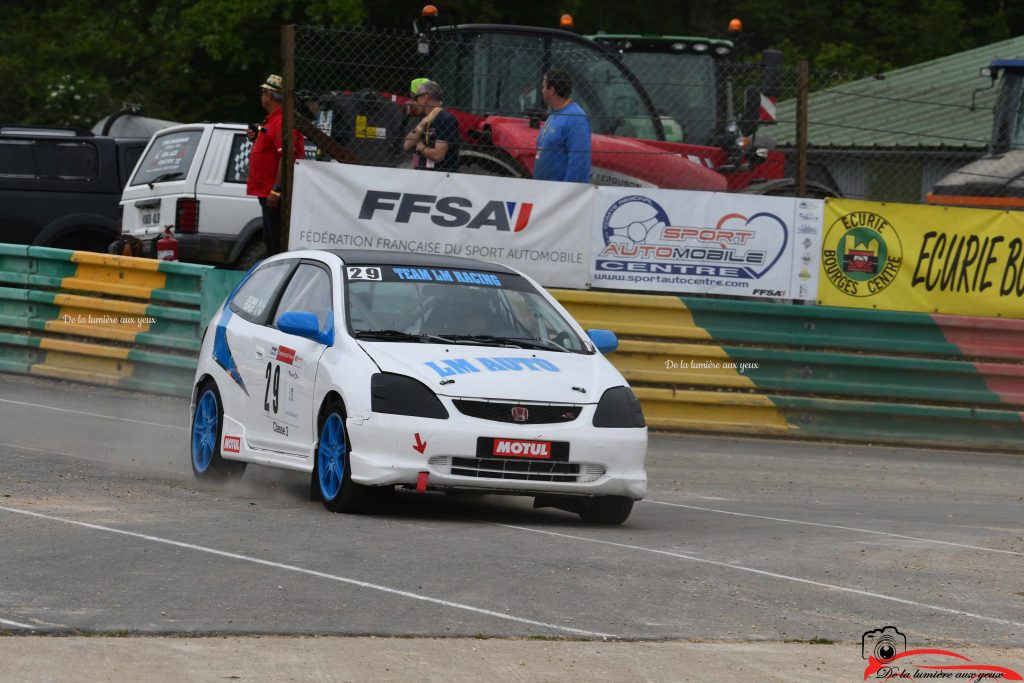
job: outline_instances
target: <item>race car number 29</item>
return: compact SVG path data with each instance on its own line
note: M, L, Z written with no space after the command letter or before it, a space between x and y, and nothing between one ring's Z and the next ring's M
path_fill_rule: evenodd
M347 275L349 280L361 280L380 281L382 278L380 269L376 267L347 267Z

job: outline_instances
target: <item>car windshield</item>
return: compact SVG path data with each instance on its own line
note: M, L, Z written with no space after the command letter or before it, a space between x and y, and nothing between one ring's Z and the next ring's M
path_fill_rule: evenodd
M156 137L147 150L131 182L131 186L185 179L187 175L203 131L195 130L174 132Z
M381 266L346 266L345 297L349 329L355 338L374 341L471 344L517 347L564 352L589 353L589 349L565 319L529 281L520 275L447 268L381 265Z

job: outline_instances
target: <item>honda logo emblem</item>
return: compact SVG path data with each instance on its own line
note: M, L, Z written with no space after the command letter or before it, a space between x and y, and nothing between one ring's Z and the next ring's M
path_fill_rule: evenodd
M513 421L518 422L526 422L529 418L529 413L528 409L522 406L516 406L511 409L511 414Z

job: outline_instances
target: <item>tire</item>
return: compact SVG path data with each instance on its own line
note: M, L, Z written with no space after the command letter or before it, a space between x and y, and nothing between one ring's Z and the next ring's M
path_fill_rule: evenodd
M319 437L317 445L311 484L326 508L333 512L353 513L363 511L368 500L368 488L351 481L348 434L345 425L344 412L340 403L335 402L327 406L318 424Z
M597 496L587 502L578 513L583 521L594 524L613 525L623 524L630 515L634 504L634 500L621 496Z
M247 463L225 460L221 455L220 450L223 421L223 410L219 393L214 383L208 380L201 385L192 418L190 459L194 476L198 479L217 481L240 477L244 472Z
M483 147L463 146L460 155L460 173L486 176L520 178L525 176L525 169L521 168L518 162L504 150L492 147Z
M247 271L256 263L265 258L267 254L266 250L266 246L262 239L253 238L246 246L233 265L233 269Z

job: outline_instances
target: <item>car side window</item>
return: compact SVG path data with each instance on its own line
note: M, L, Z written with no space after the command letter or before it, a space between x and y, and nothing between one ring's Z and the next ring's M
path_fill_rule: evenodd
M281 284L291 271L295 261L287 260L266 263L255 271L235 295L230 304L230 309L240 317L256 324L263 324L268 313L268 309L280 288Z
M98 176L99 160L97 149L93 143L46 140L26 141L20 140L0 141L0 173L3 177L16 178L56 180L93 180Z
M320 329L324 329L327 321L332 312L332 294L331 279L326 269L310 263L301 263L290 281L277 307L274 322L275 327L281 315L290 311L310 312L316 315Z
M244 133L239 133L232 136L228 163L224 180L229 183L246 183L248 174L250 153L252 145Z

